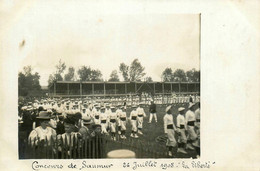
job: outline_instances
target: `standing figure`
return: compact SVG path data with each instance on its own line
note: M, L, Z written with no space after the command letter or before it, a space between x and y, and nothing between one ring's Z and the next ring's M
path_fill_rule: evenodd
M196 120L195 125L195 130L197 134L198 137L198 141L196 142L199 142L195 145L197 145L196 150L198 155L197 156L198 159L200 156L200 102L198 102L198 107L196 111L195 112L195 116Z
M107 122L108 118L105 112L105 107L102 107L101 110L100 117L101 129L101 133L104 134L108 134L107 129Z
M185 147L187 142L187 138L185 132L186 128L186 124L184 116L185 112L185 108L182 107L178 108L178 110L179 113L176 119L177 121L177 131L179 135L178 138L178 148L177 152L183 153L186 154L188 153L185 151Z
M127 115L126 114L126 110L124 106L121 107L122 111L121 113L120 111L120 117L119 115L120 120L121 132L121 136L119 136L123 139L126 139L125 132L126 134L126 119Z
M187 129L188 135L187 145L186 148L189 149L194 150L193 146L197 146L198 142L197 141L197 135L195 131L195 122L196 120L194 111L195 109L195 107L194 103L190 103L189 106L189 110L186 112L185 117L187 125Z
M38 114L40 115L36 118L40 121L40 126L37 127L33 130L31 132L28 138L29 145L33 146L37 146L40 144L45 146L49 146L51 145L51 141L54 140L55 142L56 138L56 132L53 128L49 127L49 122L51 118L49 113L45 111L42 111Z
M138 128L138 133L141 135L143 135L142 131L143 125L143 118L147 116L146 115L142 106L144 105L141 103L140 103L137 109L136 109L138 117L137 116Z
M156 106L156 105L152 100L151 103L149 110L150 114L149 121L148 123L151 123L152 121L153 116L155 118L155 122L157 122Z
M121 126L120 117L122 110L120 105L119 104L117 108L119 109L116 110L117 120L117 126L118 134L121 135Z
M57 136L58 142L58 147L59 153L63 153L63 152L67 153L68 157L71 158L72 158L73 151L77 149L78 147L78 140L81 136L80 134L75 127L76 121L77 120L73 114L72 116L66 117L64 120L64 125L65 133L61 134Z
M168 106L166 109L166 113L164 117L163 116L164 126L164 131L167 138L166 146L168 147L168 155L171 157L173 153L172 154L173 150L173 147L176 147L177 145L177 143L175 139L175 133L176 129L175 125L173 121L173 116L171 112L171 106Z
M116 140L115 134L116 132L116 118L117 120L116 108L112 106L111 108L111 112L109 116L108 115L109 119L109 126L112 140Z
M96 109L92 111L93 118L94 120L94 124L100 125L100 106L96 106L95 108Z
M111 115L111 110L110 105L111 104L107 103L106 104L105 114L107 118L106 126L105 126L108 132L110 127L109 126L109 121L108 123L109 119L108 117Z
M137 111L136 110L137 106L135 105L132 106L133 109L131 113L130 112L130 117L129 118L131 122L132 130L132 132L130 136L136 138L138 138L137 131Z

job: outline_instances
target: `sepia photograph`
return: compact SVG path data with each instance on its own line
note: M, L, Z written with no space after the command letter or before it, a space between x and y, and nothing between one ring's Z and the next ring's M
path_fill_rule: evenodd
M172 1L134 1L130 0L118 1L101 0L97 1L85 0L45 0L25 1L1 0L0 5L0 145L0 165L3 170L82 170L86 169L105 170L205 170L260 170L259 127L259 109L260 38L259 34L260 26L259 17L260 1L226 0L205 2L202 0Z
M59 15L45 18L30 16L27 25L42 25L27 28L19 44L19 50L25 54L19 65L18 82L18 115L19 159L63 159L136 158L200 158L200 14L169 14L137 15L69 16L78 18L74 20L60 20L60 12ZM23 18L25 23L27 18Z

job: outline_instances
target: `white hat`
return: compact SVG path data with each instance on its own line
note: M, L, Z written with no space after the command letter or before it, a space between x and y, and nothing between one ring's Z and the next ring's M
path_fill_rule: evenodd
M20 109L25 110L29 107L25 106L24 106Z
M178 108L179 113L180 112L186 109L183 107L179 107L181 108Z
M171 108L172 106L171 105L167 107L165 111L168 112Z
M193 103L189 103L189 108L193 107L195 104Z

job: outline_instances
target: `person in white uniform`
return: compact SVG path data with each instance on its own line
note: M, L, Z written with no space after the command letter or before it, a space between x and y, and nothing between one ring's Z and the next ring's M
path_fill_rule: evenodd
M138 117L137 116L138 129L138 133L142 135L143 135L142 131L143 125L143 118L147 116L146 115L142 106L143 106L143 103L140 103L137 109L136 109Z
M125 132L126 134L126 126L127 122L126 124L126 118L127 118L125 106L123 106L121 107L122 113L121 111L119 116L120 120L121 132L121 136L119 136L123 139L126 139Z
M190 103L189 105L189 109L186 113L185 116L187 127L188 137L187 144L186 148L192 150L194 150L194 147L192 146L197 146L197 135L195 131L195 122L196 120L194 110L195 110L195 106L194 103Z
M93 117L94 121L94 124L99 125L100 125L100 114L101 116L100 111L100 106L96 106L94 111L93 109L92 112Z
M117 108L116 112L117 118L117 127L118 133L120 136L121 132L121 126L120 117L122 110L120 105L118 105Z
M115 137L116 133L116 118L117 120L116 108L112 106L111 107L111 112L109 116L108 115L109 119L109 126L112 140L116 140L116 135Z
M130 136L136 138L138 138L137 131L137 112L136 110L137 106L135 105L132 106L133 109L131 113L130 114L129 120L130 120L132 128L132 132Z
M164 131L165 135L167 138L166 147L167 145L168 151L168 155L171 157L173 154L173 148L177 146L177 143L175 138L175 134L176 128L173 120L173 116L171 112L171 106L168 106L165 111L166 113L164 117L163 116L164 126Z
M195 111L195 116L196 120L195 125L195 131L197 134L198 138L196 150L197 154L198 154L197 157L198 159L200 156L200 102L198 102L198 107Z
M105 107L103 107L102 106L100 115L101 129L101 133L104 134L108 134L107 129L108 118L106 112L105 111Z
M177 152L183 153L186 154L188 153L185 151L185 147L187 142L187 138L185 133L186 127L186 123L184 115L185 113L185 108L182 107L178 108L178 110L179 113L176 119L177 121L177 131L179 135L178 138L178 148Z

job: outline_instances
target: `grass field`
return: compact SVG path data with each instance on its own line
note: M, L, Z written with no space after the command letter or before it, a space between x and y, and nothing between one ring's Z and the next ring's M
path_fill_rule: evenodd
M157 105L157 117L158 121L157 124L154 120L154 117L152 123L148 123L149 119L149 106L144 107L145 112L147 116L144 119L143 128L142 133L143 131L143 135L140 135L138 134L140 140L146 142L153 143L157 144L155 143L166 144L163 142L156 142L156 138L159 136L164 136L163 119L163 118L165 114L165 108L168 106L166 105ZM187 154L177 153L177 148L174 149L175 153L173 154L173 158L195 158L197 154L196 153L194 150L185 150L189 153ZM172 108L173 115L175 124L176 126L176 119L178 112L178 108L182 106L183 107L187 108L188 106L188 104L180 104L176 105L173 105ZM126 137L128 138L132 138L130 137L131 131L131 127L130 122L127 122L127 126ZM128 118L132 109L128 107L127 112L127 113Z

